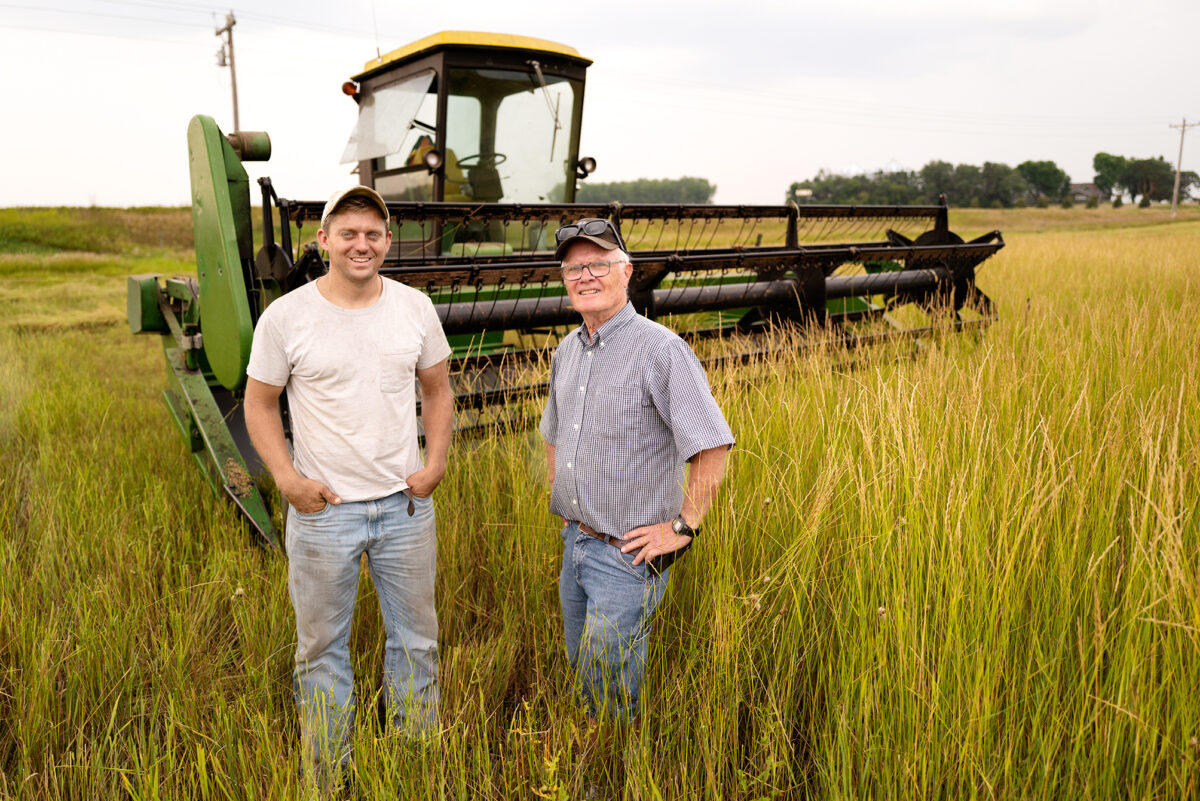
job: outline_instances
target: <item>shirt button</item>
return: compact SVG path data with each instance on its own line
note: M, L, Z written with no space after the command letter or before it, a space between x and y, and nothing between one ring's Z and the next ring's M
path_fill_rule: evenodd
M579 425L578 424L574 424L574 429L577 430L579 429Z
M581 386L579 387L580 391L585 391L585 387L583 386Z
M591 358L594 354L594 352L588 352L588 357Z
M572 463L568 463L567 466L569 469L573 469L573 467Z
M600 345L601 348L605 347L605 343L601 342Z
M573 499L573 505L578 505L578 503L577 499Z

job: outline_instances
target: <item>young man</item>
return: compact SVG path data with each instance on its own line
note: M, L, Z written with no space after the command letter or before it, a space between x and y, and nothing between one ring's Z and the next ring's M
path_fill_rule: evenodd
M637 314L626 296L633 267L616 228L608 220L586 219L557 230L557 252L569 299L585 323L561 342L552 361L549 398L541 422L552 486L551 511L565 519L560 595L567 652L590 715L635 716L651 621L666 588L670 564L696 535L723 476L727 451L734 441L697 358L683 340L668 329Z
M248 371L244 413L251 439L289 504L286 532L290 591L297 625L294 684L306 754L325 784L336 767L347 762L355 707L353 677L348 646L362 555L366 554L387 631L385 666L387 702L395 723L415 732L437 728L438 700L437 622L434 603L436 540L432 492L445 474L454 408L446 364L450 349L431 301L423 293L377 275L391 241L388 210L381 196L366 186L337 191L325 207L317 241L329 254L329 273L273 301L258 321ZM285 442L278 400L286 388L293 432L294 459ZM422 466L418 443L414 380L421 385L426 461Z

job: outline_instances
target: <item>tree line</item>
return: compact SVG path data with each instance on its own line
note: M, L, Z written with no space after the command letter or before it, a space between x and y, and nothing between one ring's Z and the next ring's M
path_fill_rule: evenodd
M814 178L791 183L786 199L817 203L890 205L936 203L942 194L956 206L1005 208L1053 202L1070 202L1070 177L1053 161L1026 161L1014 167L1002 163L986 162L981 166L935 160L916 171L878 171L872 174L842 175L822 170ZM1116 193L1155 200L1170 199L1174 180L1174 168L1163 159L1130 159L1098 153L1094 162L1096 187L1107 200ZM1200 186L1195 172L1181 174L1181 197L1186 197L1191 186Z
M706 179L686 176L678 179L640 179L632 181L601 183L579 181L575 202L584 203L606 203L616 201L624 203L671 203L710 204L717 188Z
M1153 159L1133 159L1101 152L1093 158L1093 168L1096 173L1094 181L1106 198L1128 194L1134 201L1140 196L1144 201L1170 201L1174 191L1175 170L1173 166L1161 156ZM1200 187L1200 178L1195 171L1182 171L1180 175L1180 199L1187 199L1191 187Z
M981 166L936 160L915 171L878 171L872 174L842 175L822 170L814 178L791 183L786 199L817 203L889 205L934 204L943 194L953 205L999 208L1069 202L1071 179L1053 160L1028 160L1014 167L1003 163L986 162ZM1172 198L1175 168L1163 158L1137 159L1100 152L1093 159L1094 181L1102 199L1128 197L1147 203ZM718 187L705 179L687 176L676 179L644 179L603 183L579 181L576 203L667 203L710 204ZM1200 179L1194 171L1181 173L1180 198L1186 200L1192 187L1200 187Z

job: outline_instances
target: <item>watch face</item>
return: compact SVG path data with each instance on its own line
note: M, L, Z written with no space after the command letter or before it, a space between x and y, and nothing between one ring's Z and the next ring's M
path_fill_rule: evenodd
M678 534L680 533L683 526L683 521L677 518L672 521L672 527L674 532Z

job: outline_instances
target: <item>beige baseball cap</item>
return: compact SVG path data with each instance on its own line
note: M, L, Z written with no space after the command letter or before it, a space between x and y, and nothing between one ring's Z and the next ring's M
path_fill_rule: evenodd
M350 197L361 196L367 198L375 203L383 217L385 224L389 223L390 219L386 203L380 194L370 187L363 185L356 185L338 191L333 194L324 207L321 220L321 228L327 230L327 223L328 219L342 202Z

